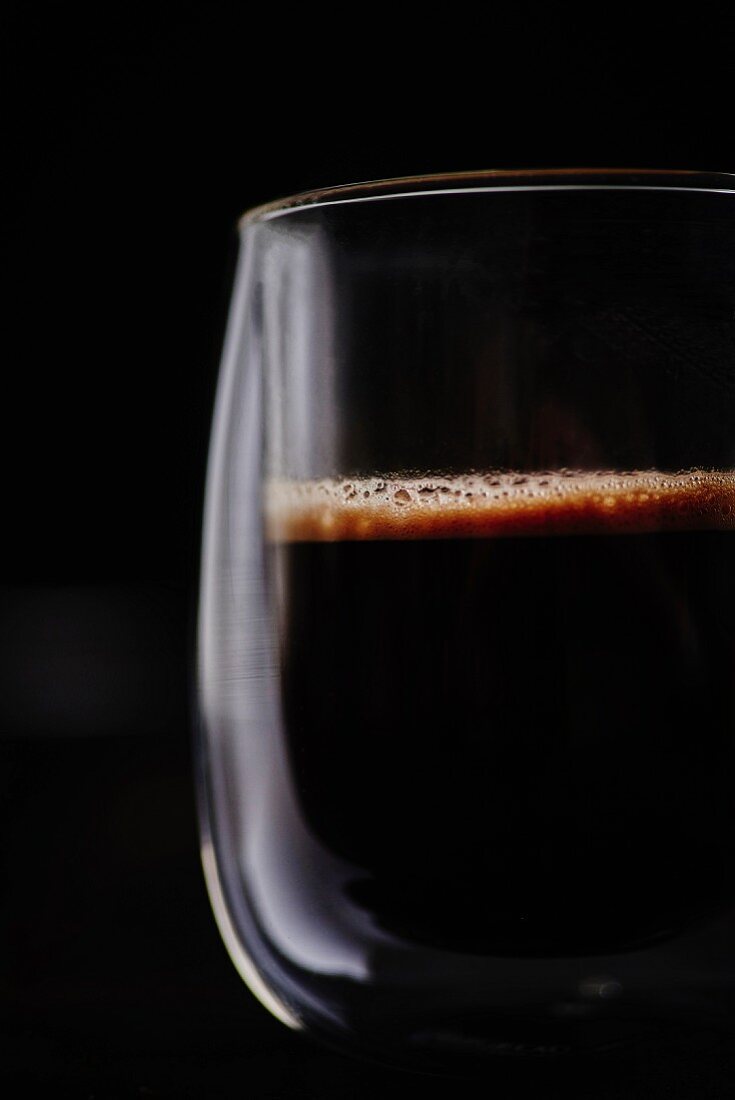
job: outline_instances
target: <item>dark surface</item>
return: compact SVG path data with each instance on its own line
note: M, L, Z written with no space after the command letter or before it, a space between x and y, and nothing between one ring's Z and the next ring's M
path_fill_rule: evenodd
M425 171L586 163L735 170L730 120L717 114L731 99L732 11L667 14L649 29L597 8L572 23L552 8L545 19L525 7L488 9L485 33L478 31L478 14L426 17L402 30L395 12L363 11L356 26L343 13L258 11L241 4L109 5L91 14L77 5L6 3L0 16L5 194L0 216L0 287L3 297L3 539L0 566L0 1082L8 1095L253 1097L507 1096L514 1094L707 1098L733 1094L735 1057L722 1049L672 1067L650 1059L621 1071L580 1071L576 1086L544 1071L534 1085L511 1068L511 1081L463 1089L362 1067L299 1041L255 1005L226 957L209 912L197 859L187 712L186 653L196 582L201 495L212 395L234 252L234 220L246 206L312 186Z
M444 1081L356 1063L289 1032L267 1014L242 985L221 944L212 919L199 867L189 757L185 744L121 737L37 742L6 741L0 749L3 833L0 990L2 995L0 1084L8 1094L89 1097L252 1097L264 1100L386 1096L465 1097L503 1096L700 1098L727 1097L735 1086L735 1049L705 1046L699 1055L674 1062L650 1056L619 1066L606 1062L573 1068L508 1066L491 1073L485 1083Z

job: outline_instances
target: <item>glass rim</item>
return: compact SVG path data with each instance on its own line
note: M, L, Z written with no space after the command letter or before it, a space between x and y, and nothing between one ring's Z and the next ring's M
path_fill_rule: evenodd
M505 191L610 189L615 190L666 190L735 193L735 174L695 170L643 168L545 168L541 169L498 169L417 175L376 180L313 189L259 205L245 211L238 223L240 229L310 207L427 195Z

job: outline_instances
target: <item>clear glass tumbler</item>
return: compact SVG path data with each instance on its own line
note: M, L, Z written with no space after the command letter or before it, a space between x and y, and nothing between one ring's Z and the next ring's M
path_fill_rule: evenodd
M640 1044L679 1044L730 1029L735 1003L735 539L735 202L732 176L628 171L465 173L315 191L246 215L211 443L203 548L198 674L203 860L215 914L235 965L256 995L283 1022L356 1053L433 1072L476 1072L504 1057L613 1056Z

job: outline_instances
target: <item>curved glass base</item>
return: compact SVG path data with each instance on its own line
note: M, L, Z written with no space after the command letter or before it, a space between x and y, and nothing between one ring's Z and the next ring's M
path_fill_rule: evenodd
M224 943L241 978L269 1012L288 1027L306 1033L338 1051L389 1066L432 1074L468 1077L484 1076L505 1064L561 1066L577 1062L612 1063L645 1057L666 1058L707 1051L733 1035L735 987L718 966L717 943L727 944L732 932L733 916L703 922L688 933L626 953L599 957L519 958L468 954L429 949L386 936L366 924L360 970L353 959L352 973L324 973L298 962L298 943L289 957L287 933L294 914L284 912L269 934L244 889L233 850L223 850L215 837L203 761L199 786L203 866L211 904ZM339 971L339 951L334 952L335 971Z

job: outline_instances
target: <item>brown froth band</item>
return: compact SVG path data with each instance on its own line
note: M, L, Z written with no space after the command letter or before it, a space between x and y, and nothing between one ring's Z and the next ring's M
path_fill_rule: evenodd
M580 534L627 534L679 530L735 530L735 472L697 470L678 473L653 471L597 472L564 470L538 473L490 472L447 476L381 477L310 480L273 480L266 483L264 497L266 535L272 542L470 538Z

